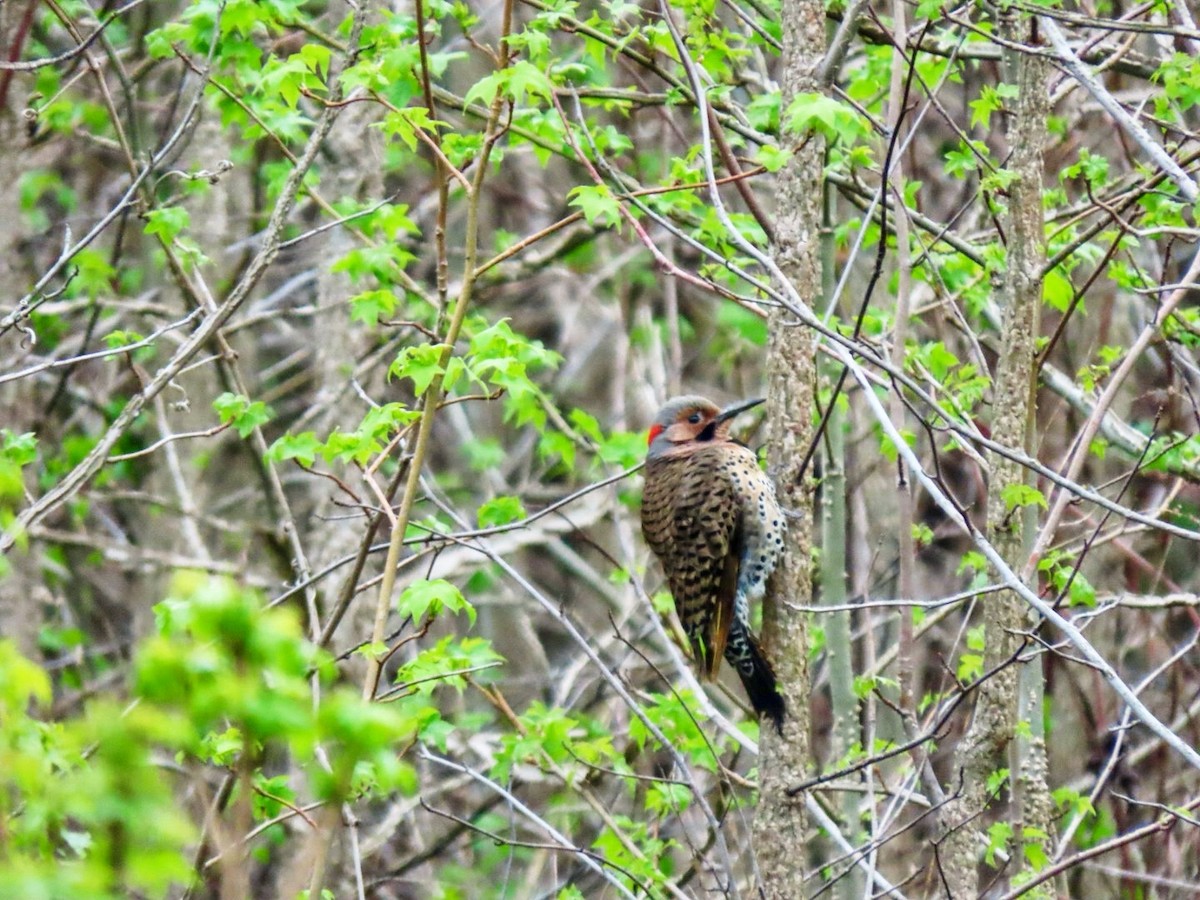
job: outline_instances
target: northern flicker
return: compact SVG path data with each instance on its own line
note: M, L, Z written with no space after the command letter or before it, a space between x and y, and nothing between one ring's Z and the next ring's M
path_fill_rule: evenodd
M723 657L735 668L757 713L768 716L780 729L785 706L773 670L749 628L749 603L760 598L782 548L786 525L769 480L759 467L755 453L729 435L733 418L763 401L759 398L720 409L706 398L685 395L671 400L659 411L649 431L641 519L645 539L662 564L680 618L704 677L714 679Z

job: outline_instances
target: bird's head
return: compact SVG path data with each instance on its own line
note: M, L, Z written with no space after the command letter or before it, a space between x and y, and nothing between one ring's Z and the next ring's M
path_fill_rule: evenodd
M699 396L682 396L670 400L658 411L648 433L648 460L684 452L690 446L698 443L730 440L729 431L733 420L738 414L763 402L763 398L740 401L722 409L707 399Z

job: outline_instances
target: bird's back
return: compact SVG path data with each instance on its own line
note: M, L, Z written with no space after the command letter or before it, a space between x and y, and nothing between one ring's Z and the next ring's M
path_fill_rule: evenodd
M674 539L674 518L679 486L691 457L672 457L663 459L653 459L647 462L645 469L641 516L644 537L653 552L663 563L665 570L672 555Z
M730 443L699 447L688 453L647 462L642 514L643 530L649 544L662 563L681 623L693 644L705 675L714 676L720 664L734 608L741 557L741 524L742 506L737 487L746 454L753 461L753 453L740 445Z

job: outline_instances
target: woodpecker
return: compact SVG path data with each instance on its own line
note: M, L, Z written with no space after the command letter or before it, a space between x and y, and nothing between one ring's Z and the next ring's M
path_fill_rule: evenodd
M777 503L772 484L760 468L755 453L729 435L735 416L764 401L755 398L722 409L701 396L684 396L669 400L658 412L649 430L641 518L644 537L663 567L679 616L705 679L715 678L724 657L735 669L757 714L767 716L780 730L785 706L772 668L749 627L749 603L760 598L781 551L786 529L785 518Z

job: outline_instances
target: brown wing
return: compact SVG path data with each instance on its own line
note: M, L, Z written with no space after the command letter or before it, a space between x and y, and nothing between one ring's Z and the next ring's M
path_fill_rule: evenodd
M723 658L734 614L734 604L739 571L741 536L740 520L729 543L729 552L726 553L713 609L713 615L708 627L705 643L709 649L707 655L698 650L705 676L710 679L715 678Z
M686 467L686 459L649 460L645 469L641 516L643 534L648 545L661 562L669 580L673 558L674 524L674 508L680 481Z
M674 504L672 555L674 559L668 577L680 618L690 639L704 675L714 677L719 669L732 620L740 556L741 510L726 470L726 454L716 447L694 453L684 460Z

